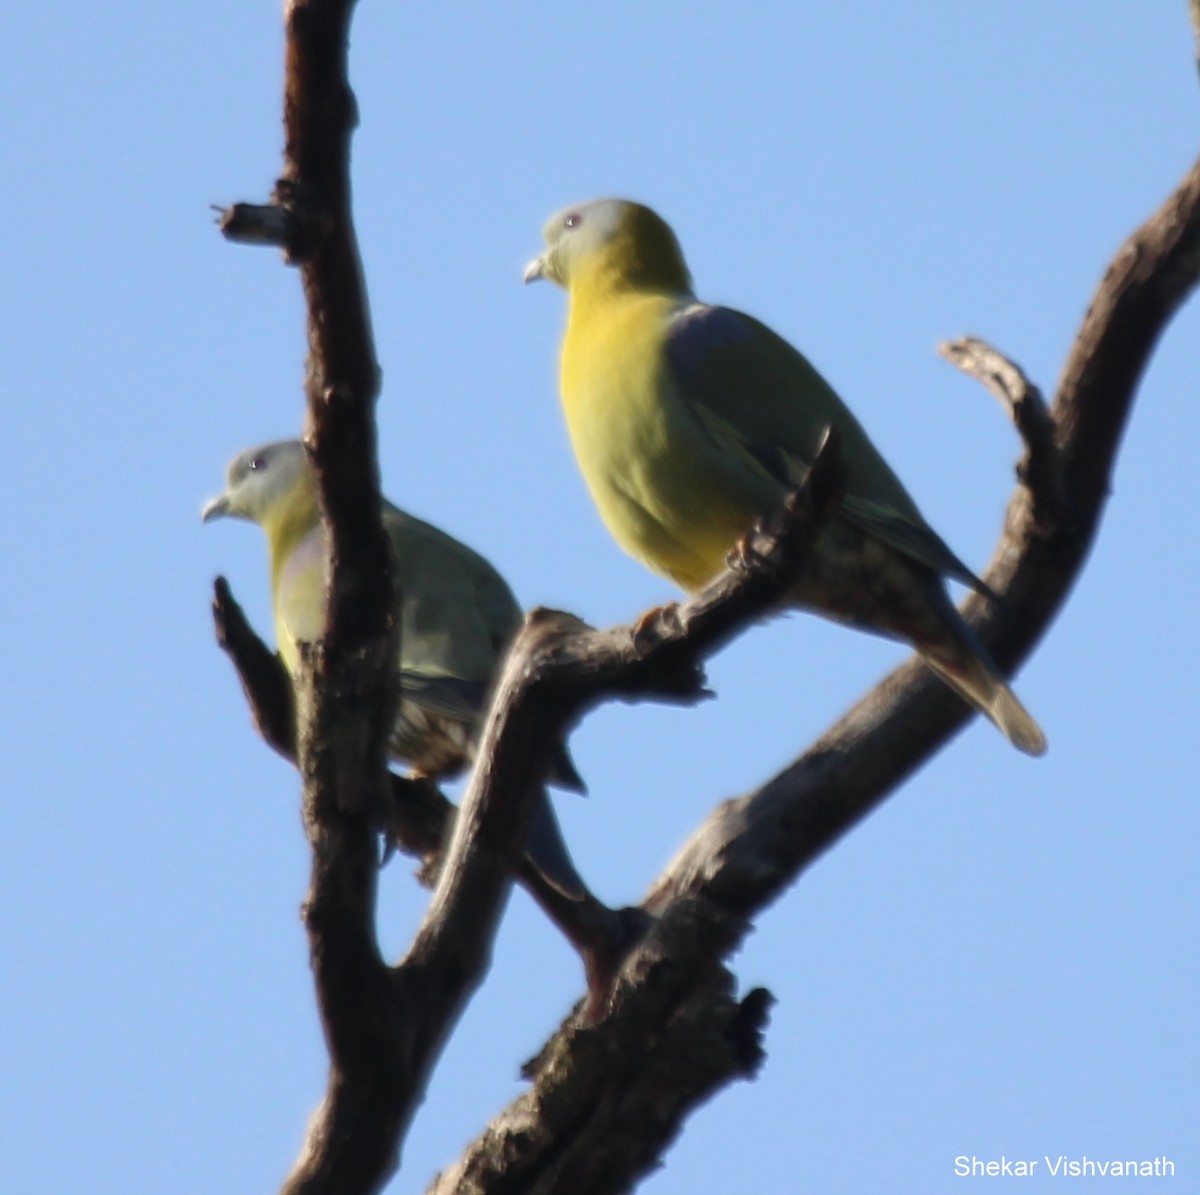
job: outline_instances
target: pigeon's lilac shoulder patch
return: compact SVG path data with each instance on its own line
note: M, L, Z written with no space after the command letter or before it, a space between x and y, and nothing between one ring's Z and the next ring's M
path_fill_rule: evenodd
M723 349L746 346L753 339L753 330L744 317L729 308L693 303L680 309L672 318L665 345L666 355L675 376L687 388L700 387L711 364L712 355Z
M300 541L284 562L280 573L281 585L285 588L312 570L325 570L325 548L323 536L318 528L316 532L308 535Z

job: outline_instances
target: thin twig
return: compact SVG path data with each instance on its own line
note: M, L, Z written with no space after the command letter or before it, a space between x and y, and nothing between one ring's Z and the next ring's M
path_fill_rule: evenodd
M1031 493L1035 523L1044 534L1058 526L1064 516L1060 457L1055 440L1055 425L1039 388L1031 382L1017 365L981 338L969 336L938 345L939 354L965 373L981 382L1001 403L1024 442L1024 453L1017 467L1017 475Z

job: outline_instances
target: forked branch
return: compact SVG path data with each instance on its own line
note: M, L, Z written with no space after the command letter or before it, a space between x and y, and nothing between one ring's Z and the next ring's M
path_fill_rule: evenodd
M650 613L636 627L597 632L557 616L533 617L514 646L430 909L406 959L389 967L375 939L376 843L381 816L401 818L403 845L425 856L442 843L449 810L436 790L399 798L385 763L394 702L392 596L388 546L381 525L373 417L379 377L350 206L349 146L356 113L345 70L351 0L290 0L286 7L286 166L270 206L235 205L222 225L231 239L280 245L300 269L309 310L308 434L331 547L328 627L307 658L295 699L275 659L251 632L222 582L215 597L219 636L237 664L263 737L299 763L314 870L305 913L320 1010L330 1052L329 1085L285 1191L375 1192L388 1180L429 1073L464 1001L482 978L530 817L529 796L565 729L594 703L615 695L691 701L704 693L700 660L778 601L841 484L836 445L824 453L779 523L755 532L728 572L686 604ZM555 915L573 940L600 943L589 966L593 1000L549 1044L529 1071L534 1084L434 1186L435 1191L618 1192L655 1164L694 1105L757 1066L769 997L759 990L739 1001L724 960L743 938L751 917L947 741L971 717L968 709L914 659L887 677L786 770L757 791L714 810L655 883L640 909L615 913L594 901ZM1087 313L1050 411L1017 368L978 340L958 342L947 354L1003 397L1026 447L1020 477L985 581L1003 599L994 606L972 597L964 609L1001 667L1015 668L1049 626L1084 564L1106 500L1117 447L1153 345L1200 275L1200 163L1169 200L1117 254Z
M973 596L964 608L995 659L1010 671L1024 659L1052 621L1082 569L1102 516L1120 438L1153 346L1200 278L1200 161L1168 200L1118 252L1100 284L1069 357L1050 411L1017 367L976 338L955 343L945 354L1001 395L1024 443L1024 457L1002 535L984 579L1001 599L993 605ZM704 981L740 943L750 919L945 743L972 715L915 657L883 680L786 769L753 793L717 806L655 882L641 907L695 946L711 969L679 963L685 981L670 996L672 1014L689 1023L721 1024L729 1016L730 988L714 989ZM692 1090L664 1113L617 1124L612 1118L611 1091L617 1088L631 1107L663 1090L663 1074L653 1060L660 1022L630 1010L654 987L654 960L661 958L659 937L653 931L630 955L618 979L609 1015L590 1027L569 1020L541 1054L532 1089L494 1119L453 1168L431 1185L431 1195L483 1195L518 1188L526 1195L546 1195L567 1189L585 1195L627 1191L651 1167L679 1131L690 1107L738 1076L734 1065L707 1073L704 1092ZM594 638L570 638L539 664L520 656L524 677L505 682L492 722L519 722L513 710L560 668L569 673L585 658L601 674ZM759 1004L756 1033L766 1006Z

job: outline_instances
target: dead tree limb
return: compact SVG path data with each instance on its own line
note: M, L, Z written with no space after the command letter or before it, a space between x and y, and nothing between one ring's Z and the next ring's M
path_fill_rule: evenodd
M283 1189L293 1193L376 1191L394 1171L406 1125L420 1099L430 1067L463 1001L482 974L487 954L433 933L419 962L390 967L382 960L375 934L377 828L389 802L388 743L395 707L395 637L390 549L381 521L374 416L379 376L350 204L349 148L357 113L345 70L352 0L291 0L285 7L285 161L272 206L284 213L268 224L284 242L287 259L299 267L308 310L307 423L305 441L314 463L330 551L326 633L305 654L295 686L295 753L303 779L303 819L312 850L312 876L304 912L320 1012L330 1056L329 1086L309 1128L303 1152ZM499 915L508 884L499 884L481 899L484 922ZM523 811L499 808L500 838L508 826L514 853ZM272 683L262 655L249 646L254 676L269 689ZM257 718L277 747L288 745L278 719ZM232 606L218 590L218 605L228 627ZM232 217L223 223L228 232L239 226Z
M221 225L231 240L282 245L288 261L299 267L308 307L307 426L305 441L314 463L330 551L326 632L305 651L294 688L246 622L224 581L217 584L214 610L220 642L236 663L259 729L274 748L295 759L304 779L303 813L314 866L304 913L318 1002L330 1056L328 1089L310 1124L303 1152L284 1188L290 1193L377 1191L396 1167L401 1141L433 1065L466 999L482 978L531 814L532 784L503 784L505 753L489 758L481 773L501 776L461 817L430 908L407 957L394 967L383 962L375 936L376 832L399 782L386 771L387 745L395 707L393 597L388 544L381 525L374 419L379 377L350 206L349 149L356 111L345 69L352 0L293 0L286 6L285 163L271 205L235 205ZM566 926L572 940L593 947L588 969L594 982L610 981L624 944L640 926L592 901L579 902ZM426 790L418 819L404 818L410 845L426 853L449 815Z
M779 599L839 484L835 445L777 525L760 530L729 572L690 602L648 615L634 628L597 633L554 617L532 618L513 650L429 911L406 958L392 967L382 959L374 933L377 828L397 803L385 761L395 696L390 551L381 525L374 420L379 378L350 204L349 147L356 109L345 69L352 0L292 0L286 5L285 162L271 205L234 205L222 223L230 239L280 245L301 274L309 312L307 432L331 548L326 635L307 652L294 699L222 584L216 598L219 634L238 667L264 738L299 762L314 869L304 915L330 1060L329 1084L286 1192L377 1192L395 1169L402 1140L440 1050L466 999L482 979L529 821L529 777L543 767L563 728L598 701L616 695L692 701L704 694L700 660ZM719 806L685 845L631 918L593 906L591 927L610 947L601 969L608 1000L567 1024L530 1069L535 1084L435 1186L435 1191L624 1191L655 1163L694 1106L736 1077L754 1073L769 997L759 990L739 1000L724 960L745 934L749 919L945 742L971 713L915 660L885 679L786 770L754 793ZM1011 670L1027 655L1061 606L1087 556L1102 512L1116 451L1140 377L1157 338L1200 274L1200 164L1116 257L1092 303L1049 412L1017 368L979 342L960 342L949 354L1003 396L1027 448L1004 531L984 580L1004 599L995 607L971 598L964 608L999 664ZM423 854L442 836L450 811L427 793L408 846Z
M749 921L949 739L972 714L914 658L883 680L788 768L754 792L716 807L655 882L642 905L656 928L632 951L617 979L609 1014L597 1024L566 1023L532 1066L533 1087L502 1113L430 1189L432 1195L474 1195L518 1189L525 1195L546 1195L565 1190L581 1195L627 1191L655 1164L679 1131L690 1107L752 1069L768 998L753 991L739 1005L721 961L741 943ZM960 340L942 352L1002 397L1025 446L1003 534L983 579L1001 597L997 605L972 596L964 609L998 663L1010 671L1025 658L1055 617L1084 565L1103 513L1117 450L1140 381L1156 342L1200 278L1200 166L1198 161L1170 198L1115 255L1084 318L1050 410L1016 366L978 339ZM574 635L559 642L551 655L518 642L488 729L520 722L521 703L536 705L536 692L588 660L609 693L620 681L607 673L594 636ZM715 1058L723 1042L726 1056L696 1083L686 1057ZM697 1028L677 1056L664 1026ZM685 641L688 606L681 608Z

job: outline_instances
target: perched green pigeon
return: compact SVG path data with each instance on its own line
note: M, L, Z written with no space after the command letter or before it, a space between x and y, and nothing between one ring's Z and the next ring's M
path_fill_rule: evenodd
M498 667L521 621L521 610L506 582L483 557L435 527L384 501L383 520L391 540L398 587L398 617L400 621L399 706L390 744L393 757L409 764L416 774L437 777L454 774L472 759ZM203 521L232 516L260 524L267 539L278 652L293 675L299 664L298 644L318 640L325 626L326 554L314 472L300 441L283 441L249 449L236 456L228 466L226 490L203 507ZM527 852L543 875L563 894L579 900L586 892L562 839L548 796L542 793ZM551 780L581 791L582 783L564 750Z
M827 426L835 427L848 483L843 502L819 533L811 566L789 596L790 603L859 627L910 642L935 672L1027 754L1039 755L1047 748L1042 731L1013 693L946 593L945 576L989 592L926 523L909 494L841 400L804 356L757 319L697 301L679 243L670 227L646 206L619 199L604 199L561 210L545 226L546 251L527 266L525 280L548 278L568 290L569 312L561 359L560 386L569 434L580 467L607 527L627 553L694 592L721 571L731 548L805 477Z

